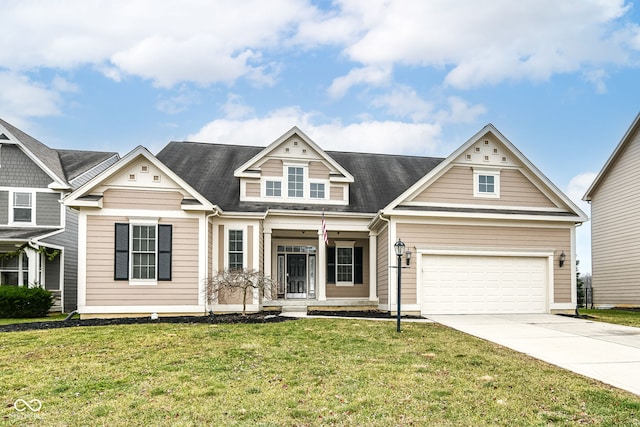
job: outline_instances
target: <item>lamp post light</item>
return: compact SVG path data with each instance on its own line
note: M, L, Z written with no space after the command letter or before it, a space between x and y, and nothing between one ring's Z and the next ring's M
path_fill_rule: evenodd
M401 272L402 268L406 268L410 265L411 255L411 251L405 251L405 244L399 239L394 245L395 253L397 257L397 321L397 332L401 332ZM403 255L406 256L406 263L407 267L402 267L402 259Z

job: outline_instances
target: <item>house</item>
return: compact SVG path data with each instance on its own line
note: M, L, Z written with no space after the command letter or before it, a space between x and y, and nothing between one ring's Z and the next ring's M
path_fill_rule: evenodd
M53 292L55 297L54 309L70 312L76 309L77 291L77 212L63 206L62 198L118 160L118 153L52 149L8 123L0 119L0 286L41 286Z
M638 262L640 255L640 226L637 221L640 196L640 113L635 119L587 191L583 199L591 204L592 284L594 306L640 306L640 270Z
M295 126L265 148L190 142L171 142L155 156L140 146L67 197L64 204L79 210L79 310L84 317L162 314L201 314L207 311L239 311L243 297L220 295L213 306L206 305L204 283L217 272L240 267L259 271L273 280L274 285L263 294L256 292L247 301L249 310L278 309L291 305L316 308L341 307L396 311L396 257L393 246L399 238L414 255L410 265L402 270L402 311L409 313L545 313L576 308L575 227L588 218L492 125L487 125L446 158L326 151Z

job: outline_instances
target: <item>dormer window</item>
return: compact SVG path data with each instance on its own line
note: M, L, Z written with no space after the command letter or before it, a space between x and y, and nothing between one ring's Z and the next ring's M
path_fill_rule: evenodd
M266 181L266 196L269 197L281 197L281 182L279 181Z
M320 199L324 199L325 197L325 184L323 183L311 183L310 186L310 196L311 198Z
M301 167L288 167L288 197L300 198L304 197L304 169Z

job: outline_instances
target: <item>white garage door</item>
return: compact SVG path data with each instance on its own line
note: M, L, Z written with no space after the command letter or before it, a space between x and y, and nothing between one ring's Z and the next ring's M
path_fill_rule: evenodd
M547 258L537 257L435 255L434 255L423 255L422 266L422 314L468 314L527 313L547 313L546 295L547 291Z

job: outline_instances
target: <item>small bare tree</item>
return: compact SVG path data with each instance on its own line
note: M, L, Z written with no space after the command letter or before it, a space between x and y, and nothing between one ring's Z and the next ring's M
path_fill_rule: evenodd
M271 285L272 280L255 270L245 269L229 269L215 272L214 275L205 279L205 285L204 289L206 302L211 306L215 303L220 301L221 294L228 297L239 293L242 298L242 314L246 315L246 305L248 297L257 289L262 299L265 289Z

